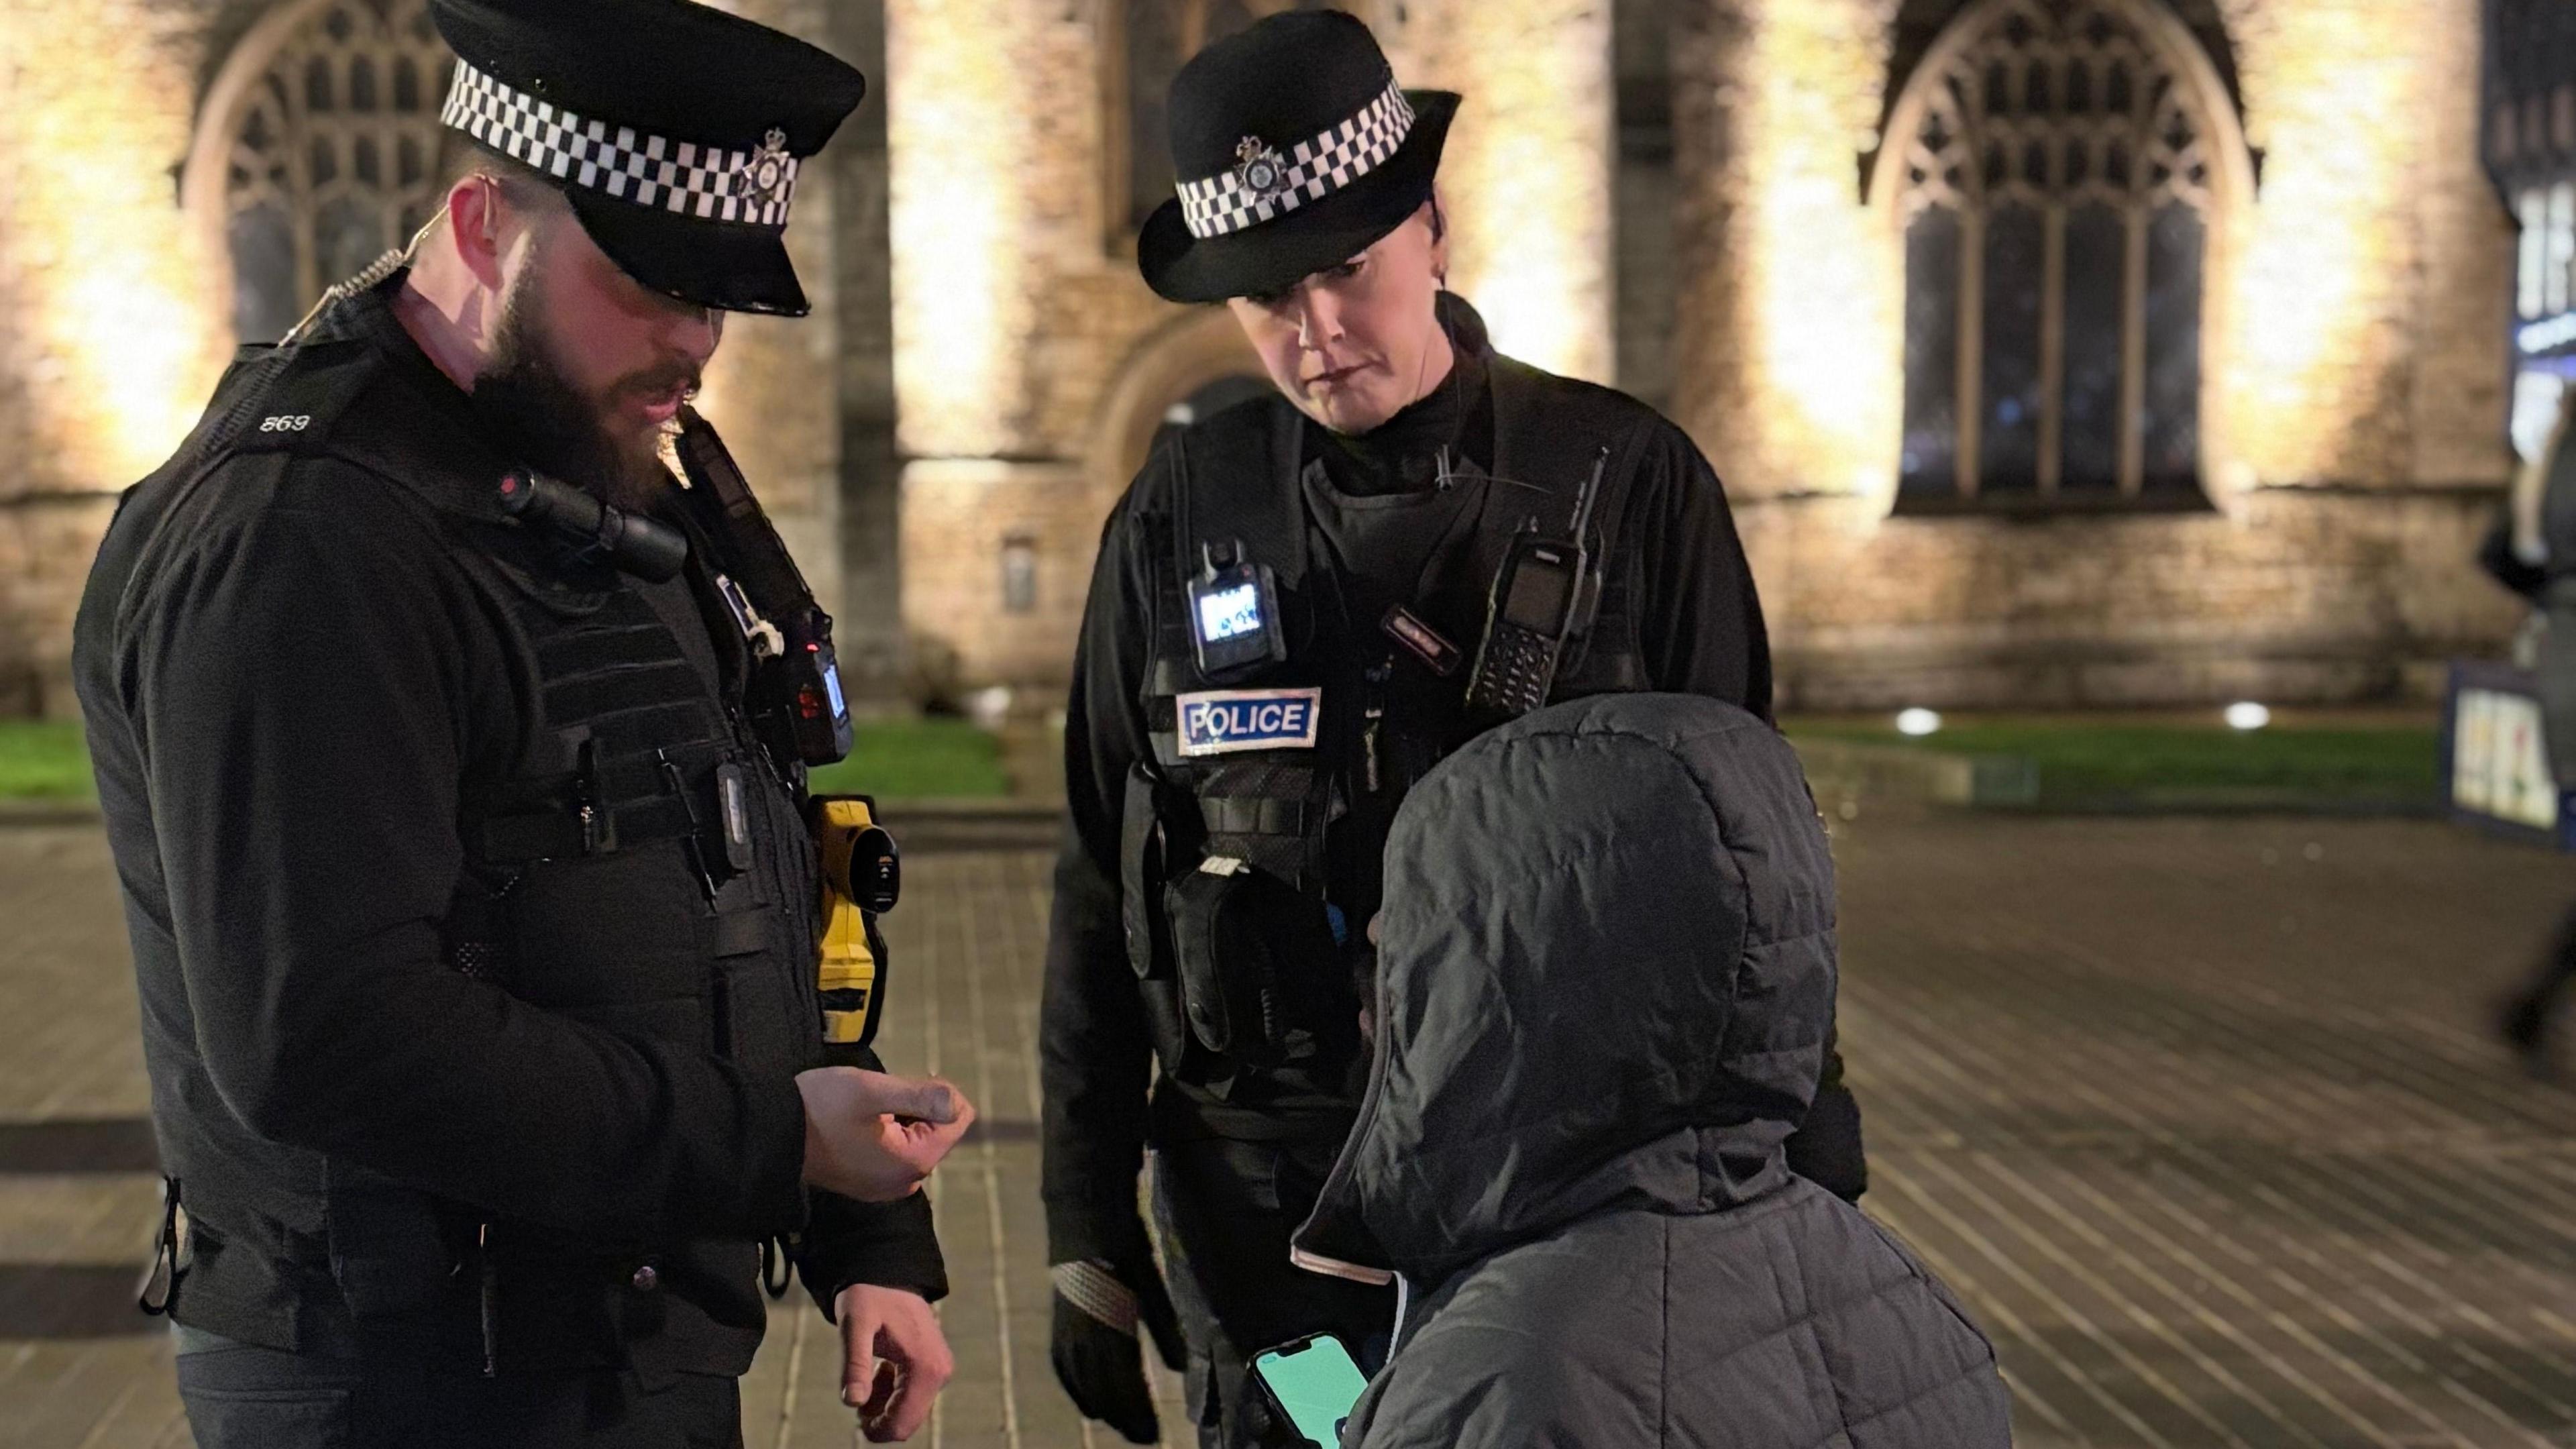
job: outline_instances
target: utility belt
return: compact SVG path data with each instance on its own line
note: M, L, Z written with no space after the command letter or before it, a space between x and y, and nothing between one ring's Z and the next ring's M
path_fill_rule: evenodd
M333 1161L321 1227L280 1221L223 1189L224 1168L202 1162L206 1175L164 1179L164 1212L154 1257L138 1290L138 1307L229 1338L318 1357L351 1357L398 1348L437 1374L489 1377L631 1367L653 1382L679 1372L740 1374L758 1344L759 1299L752 1285L769 1260L755 1243L697 1240L652 1246L608 1246L519 1222L481 1220L471 1211ZM184 1204L206 1198L203 1217Z

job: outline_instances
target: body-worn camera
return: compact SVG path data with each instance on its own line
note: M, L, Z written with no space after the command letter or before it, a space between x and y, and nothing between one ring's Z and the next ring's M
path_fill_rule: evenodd
M540 473L524 469L504 475L496 491L504 514L542 529L591 557L652 583L662 583L678 575L688 556L688 539L677 530L653 518L617 508L583 490Z
M1213 681L1236 678L1287 658L1287 640L1279 616L1274 573L1270 566L1245 560L1240 540L1204 546L1202 574L1187 584L1192 642L1200 674Z

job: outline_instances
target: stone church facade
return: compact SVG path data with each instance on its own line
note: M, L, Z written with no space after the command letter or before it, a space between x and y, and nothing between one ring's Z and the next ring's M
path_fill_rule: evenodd
M1443 170L1458 287L1516 356L1635 391L1684 423L1725 477L1770 616L1784 708L2333 701L2425 693L2447 657L2495 650L2515 611L2467 560L2510 475L2516 339L2576 275L2576 240L2520 238L2504 175L2576 146L2576 93L2487 59L2525 0L1356 0L1406 81L1467 94ZM1172 181L1160 158L1161 87L1198 44L1298 0L730 0L859 63L875 93L801 185L790 243L817 309L806 322L737 318L704 398L838 614L854 685L889 702L1002 682L1040 704L1063 686L1099 526L1161 425L1258 377L1226 314L1157 301L1133 272L1135 226ZM320 288L401 239L426 211L445 58L417 0L15 0L0 19L0 569L0 711L63 713L70 610L115 494L175 443L234 343L275 335Z

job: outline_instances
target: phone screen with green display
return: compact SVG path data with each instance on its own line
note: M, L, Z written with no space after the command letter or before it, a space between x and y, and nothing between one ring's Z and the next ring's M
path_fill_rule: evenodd
M1339 1445L1341 1430L1368 1382L1341 1341L1330 1335L1315 1335L1256 1354L1251 1367L1275 1411L1301 1436L1326 1449Z

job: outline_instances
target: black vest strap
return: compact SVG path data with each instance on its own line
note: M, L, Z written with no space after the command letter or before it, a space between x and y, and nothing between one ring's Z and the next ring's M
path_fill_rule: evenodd
M1170 445L1177 576L1184 583L1200 571L1204 546L1241 540L1250 559L1271 566L1282 591L1298 589L1305 573L1307 524L1299 477L1303 420L1282 399L1267 399L1223 409L1199 425L1176 432ZM1267 469L1258 474L1242 465L1253 458L1267 460Z
M1549 500L1534 510L1537 496L1515 488L1493 489L1480 522L1477 567L1486 578L1498 569L1513 532L1535 512L1543 532L1568 528L1578 493L1601 446L1612 448L1587 545L1603 574L1603 589L1589 630L1576 641L1560 671L1555 698L1650 688L1638 651L1633 583L1638 571L1638 546L1629 515L1642 452L1650 435L1635 404L1617 394L1552 376L1498 355L1490 360L1497 426L1495 473L1500 477L1548 489Z
M677 839L701 832L702 826L687 800L667 794L657 798L631 802L605 810L595 807L586 815L576 809L552 809L486 819L481 834L481 859L489 865L509 865L544 859L562 859L628 849L658 840Z

